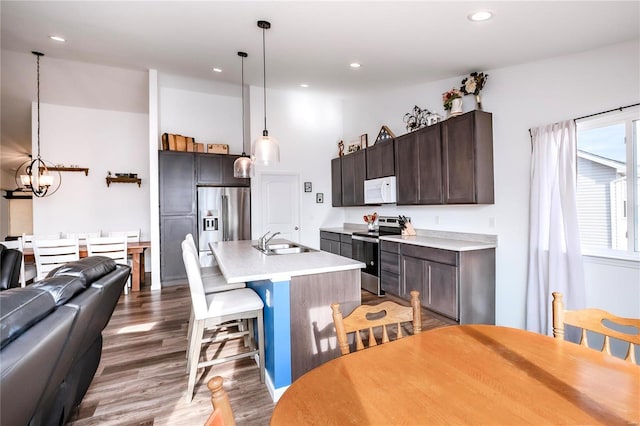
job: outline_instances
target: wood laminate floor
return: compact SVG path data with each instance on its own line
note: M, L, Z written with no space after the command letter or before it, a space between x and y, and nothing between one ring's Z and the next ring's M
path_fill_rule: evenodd
M206 382L215 375L222 376L238 425L268 425L274 405L265 385L260 383L257 364L251 359L247 358L214 366L200 372L192 403L185 401L187 381L186 364L187 329L190 307L189 288L185 285L166 287L159 291L150 291L149 287L143 287L142 291L121 296L113 315L103 334L103 352L98 370L83 401L73 415L69 424L75 426L98 425L202 425L212 409ZM207 358L218 352L233 353L241 351L241 341L231 343L211 345L207 352ZM423 330L447 325L423 310ZM374 303L387 299L362 291L362 303Z

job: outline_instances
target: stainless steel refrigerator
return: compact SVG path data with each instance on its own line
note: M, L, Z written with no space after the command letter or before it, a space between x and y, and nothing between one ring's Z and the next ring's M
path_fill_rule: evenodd
M222 241L245 240L251 240L250 215L250 188L223 187L198 187L197 195L198 215L198 242L201 266L211 266L217 264L209 248L209 243Z

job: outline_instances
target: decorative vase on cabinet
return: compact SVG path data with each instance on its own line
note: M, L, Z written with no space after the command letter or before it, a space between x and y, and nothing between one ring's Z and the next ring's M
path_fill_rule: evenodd
M461 115L463 111L462 108L462 99L460 98L456 98L451 101L451 107L450 116L452 117L456 116Z

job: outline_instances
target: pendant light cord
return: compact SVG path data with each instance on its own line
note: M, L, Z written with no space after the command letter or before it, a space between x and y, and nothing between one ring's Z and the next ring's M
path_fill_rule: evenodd
M37 158L40 159L40 57L43 54L36 52L33 53L37 56L37 152Z
M265 35L266 29L267 28L263 27L263 80L263 86L264 94L263 98L264 106L264 127L263 136L268 136L267 125L267 115L266 111L267 111L266 88L266 58L265 39Z
M245 102L244 89L245 91L244 84L244 56L240 55L242 59L241 60L241 87L242 93L241 91L242 97L242 134L243 142L242 140L243 150L243 154L244 156L246 152L245 149L245 113Z

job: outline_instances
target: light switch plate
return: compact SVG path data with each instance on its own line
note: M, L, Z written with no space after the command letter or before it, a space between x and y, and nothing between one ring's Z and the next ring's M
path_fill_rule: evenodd
M323 193L316 193L316 203L323 203L324 199L324 197Z

